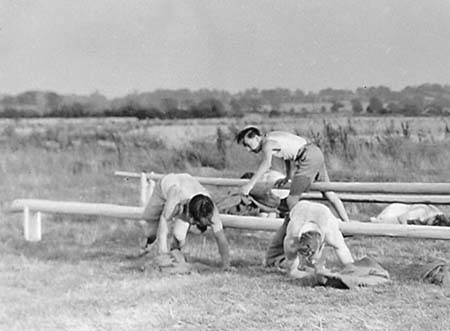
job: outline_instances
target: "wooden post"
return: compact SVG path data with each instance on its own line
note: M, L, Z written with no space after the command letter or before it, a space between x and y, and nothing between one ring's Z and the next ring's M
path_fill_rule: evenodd
M147 197L148 187L148 182L146 173L142 172L140 176L140 204L141 206L145 206L147 202L148 196Z
M25 206L23 210L24 214L24 234L25 240L34 242L42 240L42 233L41 229L42 225L41 218L41 212L31 212L28 206Z

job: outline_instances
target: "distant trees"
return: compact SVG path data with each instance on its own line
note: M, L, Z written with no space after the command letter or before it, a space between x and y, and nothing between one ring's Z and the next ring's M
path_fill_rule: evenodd
M363 111L363 107L360 100L356 98L352 98L354 99L351 99L351 104L353 113L358 114L362 113Z
M377 114L382 113L383 105L383 104L379 98L375 96L371 96L369 100L369 104L367 108L367 112L370 113Z
M292 90L282 88L262 89L251 88L234 94L225 91L204 89L193 91L187 89L169 90L159 90L142 93L135 91L123 97L109 100L97 91L87 96L67 95L60 95L54 92L28 91L15 95L0 95L0 117L31 117L54 116L72 117L89 116L134 116L140 118L178 118L203 117L242 116L249 112L264 112L274 117L289 113L326 112L329 108L334 114L351 107L353 113L414 115L429 114L450 114L450 85L425 84L418 86L409 86L397 92L383 86L357 88L355 91L327 88L315 93L310 91L306 93L300 89Z

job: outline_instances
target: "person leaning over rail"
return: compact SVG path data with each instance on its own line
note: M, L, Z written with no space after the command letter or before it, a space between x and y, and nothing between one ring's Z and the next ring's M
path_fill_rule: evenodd
M286 234L283 240L283 245L276 250L273 248L268 254L268 258L274 260L279 260L286 259L281 264L285 266L286 270L291 277L296 278L301 278L311 274L306 269L311 268L317 273L325 271L325 258L323 255L323 250L325 245L333 247L339 260L343 266L350 266L354 261L341 232L339 228L340 219L336 218L331 212L328 207L319 203L307 201L299 201L292 209L286 218L291 218L286 227Z
M149 250L153 243L158 239L158 255L168 254L171 250L181 250L185 243L186 236L190 226L195 225L201 232L205 232L208 226L212 228L218 247L219 253L221 257L221 268L226 269L230 268L229 247L218 211L210 196L209 192L193 177L188 174L167 174L157 182L153 191L144 209L143 218L146 222L145 243L143 248L144 252ZM173 233L169 247L167 239L169 232L169 222L173 222Z
M329 179L322 151L315 145L310 142L305 138L287 132L279 131L275 131L262 135L260 130L254 126L248 126L239 132L236 137L237 143L246 147L248 151L256 153L263 152L263 159L254 175L249 182L241 187L241 191L243 195L248 195L257 182L261 180L262 176L270 169L273 157L284 159L285 164L286 176L275 183L275 187L281 187L293 177L288 197L282 199L278 208L283 211L289 211L300 199L302 194L308 190L312 182L317 181L329 182ZM344 221L350 221L342 202L334 192L329 191L324 193L325 197L329 200L339 216ZM275 248L282 246L284 237L286 233L286 227L289 221L288 218L278 230L270 243L268 251ZM295 169L293 176L291 173L291 163L294 163Z

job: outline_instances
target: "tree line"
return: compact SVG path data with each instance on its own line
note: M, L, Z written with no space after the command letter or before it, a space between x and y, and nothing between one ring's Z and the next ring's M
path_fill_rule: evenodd
M305 106L311 104L330 104L329 110L322 106L320 111L340 112L347 103L354 114L401 114L406 115L437 114L442 115L450 113L450 85L424 84L418 86L409 86L398 92L384 86L358 88L354 91L343 89L326 88L316 92L305 92L299 89L295 90L279 88L261 90L254 88L233 94L226 91L204 89L193 91L187 89L169 90L158 90L151 92L134 92L119 98L109 99L97 91L87 96L73 95L62 95L49 91L28 91L15 95L0 95L0 117L70 117L103 116L131 116L139 118L200 118L234 116L242 116L250 112L267 112L274 116L280 115L287 105ZM291 113L297 112L292 108Z

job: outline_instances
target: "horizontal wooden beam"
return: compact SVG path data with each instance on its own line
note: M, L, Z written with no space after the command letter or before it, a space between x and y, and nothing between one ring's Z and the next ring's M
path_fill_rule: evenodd
M15 199L12 203L10 207L7 211L12 212L22 212L26 206L32 211L39 211L45 213L57 213L66 214L83 215L102 216L118 218L133 219L139 220L142 219L143 208L139 207L127 206L112 204L75 202L69 201L59 201L36 199Z
M450 205L450 195L434 195L420 194L422 195L414 194L398 194L364 193L336 193L341 200L345 202L364 203L392 203L421 204L429 204ZM309 192L302 194L302 199L309 200L327 200L320 192Z
M14 200L9 210L11 212L19 212L25 209L36 212L84 215L91 215L140 220L142 219L143 207L126 206L110 204L71 202L30 199ZM433 239L443 239L450 240L450 227L411 225L383 224L352 221L347 223L343 222L340 227L342 232L346 235L357 235L380 236ZM224 227L250 230L267 231L276 231L281 225L284 219L278 218L267 218L220 214Z
M305 193L302 198L314 200L323 200L322 191L331 191L338 192L340 199L346 202L385 203L391 203L395 202L404 203L450 204L450 183L374 183L376 182L365 183L327 182L329 183L316 182L311 185L311 192ZM225 186L240 186L248 182L248 179L223 178L205 177L194 177L201 183L206 185ZM141 174L132 172L116 171L114 175L130 178L141 178ZM154 180L160 179L166 174L146 173L148 178Z
M441 239L450 240L450 227L427 226L417 225L386 224L352 221L350 222L344 222L340 223L340 229L344 235L357 235L380 236L414 238L429 239ZM229 215L221 215L222 221L225 227L252 230L275 231L282 225L284 219L276 218L266 218L245 216Z

